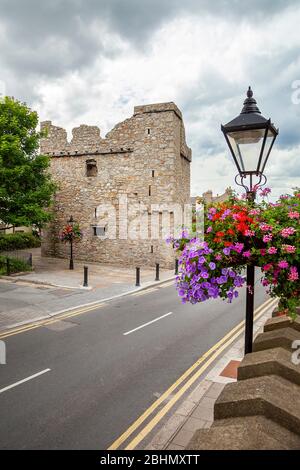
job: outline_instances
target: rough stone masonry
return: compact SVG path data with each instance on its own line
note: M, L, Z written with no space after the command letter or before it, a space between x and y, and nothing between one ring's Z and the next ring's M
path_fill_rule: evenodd
M133 116L118 124L103 139L97 126L80 125L72 130L73 139L68 143L66 130L47 121L41 123L41 130L47 129L47 137L41 140L41 153L51 156L50 170L58 188L55 198L53 221L44 232L42 254L49 256L67 257L69 248L59 240L58 234L71 215L79 224L83 234L82 240L75 245L75 255L77 259L124 265L153 265L158 262L161 266L170 268L174 266L174 256L172 248L166 245L165 238L168 234L163 232L165 216L169 219L171 233L174 228L174 212L178 206L182 207L190 202L190 175L191 149L186 145L184 125L181 112L173 102L135 106ZM137 214L142 212L142 217L137 218Z

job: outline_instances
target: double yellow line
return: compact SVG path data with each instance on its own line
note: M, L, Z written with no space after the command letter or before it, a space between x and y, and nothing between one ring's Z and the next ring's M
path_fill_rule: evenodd
M0 335L0 339L2 339L18 334L32 330L41 327L46 326L53 323L85 313L90 312L99 308L103 307L108 304L104 301L97 303L88 306L77 309L75 308L66 313L58 314L56 316L46 320L40 320L26 324L26 325L4 331ZM138 296L142 295L158 290L161 286L149 288L138 292L130 293L129 296ZM173 284L173 280L172 283L166 285L166 287Z
M126 446L124 450L130 450L135 449L138 444L145 438L176 403L182 396L195 382L217 357L244 331L244 321L242 321L196 361L189 369L158 398L131 426L117 439L111 444L108 450L114 450L119 448L123 443L129 439L132 435L142 424L162 403L168 399L175 389L182 385L176 393L138 433ZM254 319L258 320L266 311L277 303L277 299L269 299L254 312ZM202 363L203 365L199 368Z
M102 307L106 305L105 301L98 304L94 304L90 306L75 310L74 309L69 312L63 314L59 314L53 318L45 320L42 320L25 325L18 328L7 330L9 331L0 333L0 339L6 338L14 335L29 331L34 329L52 324L62 320L95 310Z

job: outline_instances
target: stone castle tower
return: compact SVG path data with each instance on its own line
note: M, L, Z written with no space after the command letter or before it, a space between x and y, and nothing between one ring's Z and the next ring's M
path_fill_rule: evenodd
M182 206L190 202L190 173L191 149L186 145L184 127L181 113L174 102L135 106L133 116L118 124L102 139L99 127L83 125L72 130L73 139L68 143L66 130L52 125L51 121L41 122L41 129L47 129L47 137L41 140L41 153L51 156L50 170L58 188L55 199L54 218L44 234L42 249L43 255L68 257L68 247L59 241L58 234L71 215L78 222L83 233L83 239L75 245L75 255L78 260L95 261L123 265L153 265L158 262L165 267L174 267L174 255L171 248L166 245L165 238L168 234L161 234L162 222L165 211L170 219L171 232L174 221L173 205ZM142 221L136 222L137 207L142 207L143 215ZM134 227L128 230L128 224ZM134 237L135 228L138 234ZM143 237L139 234L143 229Z

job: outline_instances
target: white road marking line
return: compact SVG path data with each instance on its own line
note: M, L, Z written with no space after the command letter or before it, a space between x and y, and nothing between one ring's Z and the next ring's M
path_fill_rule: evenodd
M170 312L154 319L151 321L141 325L136 328L131 330L124 333L123 332L124 337L126 335L128 335L134 332L151 324L155 322L172 314L174 313L172 312Z
M15 383L8 386L4 388L0 389L0 393L2 393L21 384L39 376L52 370L48 368L49 369L42 370L42 371L28 377Z

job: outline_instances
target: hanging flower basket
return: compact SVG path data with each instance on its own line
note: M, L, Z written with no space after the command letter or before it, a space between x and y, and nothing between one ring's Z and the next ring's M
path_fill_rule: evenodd
M300 283L299 279L300 263L299 231L300 211L300 192L297 188L292 195L284 195L275 203L269 203L265 199L260 203L251 203L237 199L234 195L226 202L211 205L206 208L205 221L205 238L201 240L191 231L184 230L180 239L169 239L179 254L179 274L176 281L179 294L184 302L195 303L218 297L231 301L238 296L238 289L245 284L244 269L245 265L250 263L260 267L262 272L262 283L272 297L279 297L279 309L288 309L291 315L295 315L296 306L300 304ZM267 188L261 194L265 198L271 190Z
M82 233L81 231L78 223L74 223L74 225L69 224L65 225L59 235L60 240L65 243L70 242L79 241L82 237Z

